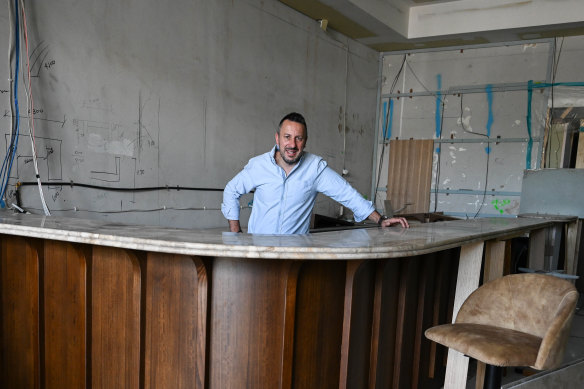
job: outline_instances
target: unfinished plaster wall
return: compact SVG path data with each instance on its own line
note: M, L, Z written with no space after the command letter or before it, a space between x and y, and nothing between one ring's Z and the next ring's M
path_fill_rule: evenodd
M348 170L347 178L361 193L369 192L372 166L371 150L375 129L375 103L377 91L378 53L331 31L322 31L317 23L275 0L217 1L115 1L83 2L57 0L48 2L27 2L27 27L38 163L47 205L53 215L103 219L133 223L195 228L224 227L226 223L219 209L224 185L255 155L268 151L274 144L274 135L279 119L292 110L304 113L309 129L308 151L324 156L335 171ZM26 52L22 46L19 88L21 128L18 151L9 180L6 206L16 202L17 182L26 183L18 188L21 207L33 213L43 213L35 182L24 89ZM7 149L12 125L7 61L0 61L2 115L0 125ZM7 53L14 16L9 17L9 2L0 7L0 52ZM333 215L339 207L329 200L318 198L317 212ZM242 199L244 226L249 213L250 195Z
M387 153L391 153L387 139L434 139L433 173L429 212L436 211L463 218L482 216L513 216L518 213L523 171L540 167L546 121L551 88L538 87L553 80L554 43L552 39L528 43L423 52L384 53L382 72L383 80L379 116L376 160L381 169L378 182L373 185L372 192L377 189L376 206L382 210L387 182ZM580 50L583 46L581 37L565 39L571 54L563 54L556 75L556 80L582 81L582 71L577 65Z

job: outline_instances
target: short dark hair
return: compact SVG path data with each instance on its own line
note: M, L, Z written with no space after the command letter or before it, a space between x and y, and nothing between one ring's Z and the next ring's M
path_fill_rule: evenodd
M307 134L307 126L304 118L300 113L294 112L292 112L283 117L279 123L277 132L279 133L283 122L287 120L298 123L303 125L305 129L305 133Z

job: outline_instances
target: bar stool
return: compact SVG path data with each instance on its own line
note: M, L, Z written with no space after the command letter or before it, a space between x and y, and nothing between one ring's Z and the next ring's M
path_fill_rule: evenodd
M485 284L474 291L466 300L461 307L454 323L436 326L425 331L425 335L428 339L460 352L486 364L484 388L501 388L501 367L512 366L529 366L538 370L546 370L559 366L562 361L572 319L578 298L578 292L570 282L553 276L529 273L509 275Z

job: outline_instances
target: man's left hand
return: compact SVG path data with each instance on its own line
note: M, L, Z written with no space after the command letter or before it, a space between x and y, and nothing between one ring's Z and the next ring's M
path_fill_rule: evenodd
M381 225L382 228L388 227L392 225L399 224L404 228L409 228L409 224L406 219L407 218L399 217L391 217L393 218L388 218L384 220L382 220Z

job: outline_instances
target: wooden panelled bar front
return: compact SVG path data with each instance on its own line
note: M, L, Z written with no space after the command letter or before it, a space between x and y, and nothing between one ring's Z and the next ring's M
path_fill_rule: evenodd
M423 338L425 328L451 321L461 301L478 285L484 250L488 269L499 269L505 255L504 240L557 225L565 220L539 218L489 219L416 224L407 230L370 228L295 236L254 235L109 224L103 222L52 217L3 214L0 218L0 380L2 389L121 388L198 388L202 389L255 388L440 388L446 380L453 387L463 387L468 361L447 355L447 350Z

